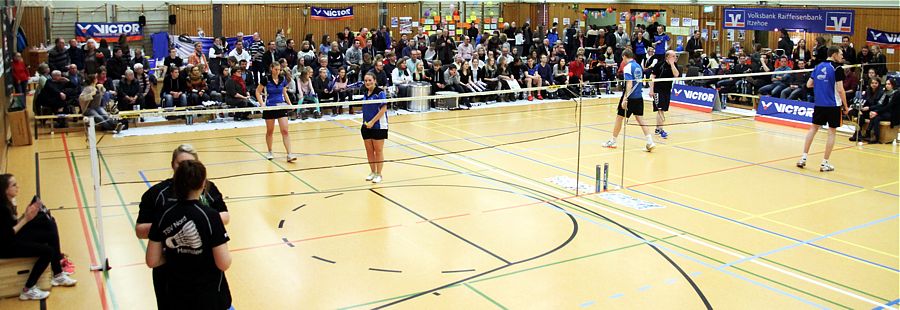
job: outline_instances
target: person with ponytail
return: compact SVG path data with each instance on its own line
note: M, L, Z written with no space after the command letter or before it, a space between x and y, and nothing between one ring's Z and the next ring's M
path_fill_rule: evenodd
M151 269L165 266L164 271L169 283L156 294L162 293L170 303L168 307L159 309L199 309L222 310L231 308L232 300L225 272L231 266L231 257L226 243L230 240L218 211L206 205L202 200L208 185L206 167L197 160L188 159L177 165L172 182L176 202L169 205L155 217L149 232L150 241L147 246L146 263Z

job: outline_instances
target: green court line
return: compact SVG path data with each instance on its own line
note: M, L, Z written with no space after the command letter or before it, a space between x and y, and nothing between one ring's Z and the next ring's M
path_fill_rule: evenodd
M88 202L85 193L79 169L73 152L70 152L73 168L75 172L78 185L84 206L88 206ZM106 289L109 293L112 304L114 309L119 309L111 283L109 276L109 269L102 272L104 276ZM89 225L95 246L98 250L100 247L99 242L93 222L94 222L89 208L85 207L84 209L87 216ZM97 262L102 265L106 262ZM103 259L101 256L99 259Z
M506 172L524 179L531 180L538 183L545 184L547 183L525 176L521 175L517 173L513 172L507 170L463 155L459 155L471 161L479 163L483 165L495 168L497 170ZM596 218L601 218L597 216L579 209L566 206L566 208L580 212ZM823 300L828 300L819 296L810 294L806 292L801 290L796 290ZM762 277L763 278L783 286L790 287L780 282L772 280ZM406 136L406 138L423 143L422 141L412 137ZM438 149L445 151L447 150L437 146L426 144L432 147ZM441 159L446 162L461 167L445 159ZM526 187L523 189L530 192L534 192ZM608 204L597 202L602 205L609 206ZM473 170L462 167L461 168L471 171ZM553 186L554 185L546 184L549 186ZM838 303L828 301L835 304ZM543 194L538 196L544 196ZM684 230L678 229L680 231Z
M484 293L468 284L469 283L463 283L463 285L476 293L489 301L501 309L507 310L509 308L507 308L490 297Z
M278 163L273 160L268 160L273 164L284 171L289 173L293 177L303 183L307 186L313 190L318 192L319 190L314 187L313 186L296 175L291 171L285 168ZM240 142L252 150L260 156L265 158L265 155L260 152L240 138L235 138Z
M117 195L121 207L123 211L126 215L133 230L135 229L135 221L126 206L126 202L124 200L116 182L112 173L109 168L104 156L98 150L98 155L101 160L113 186ZM139 238L136 238L138 241L142 249L146 252L146 246L143 240Z

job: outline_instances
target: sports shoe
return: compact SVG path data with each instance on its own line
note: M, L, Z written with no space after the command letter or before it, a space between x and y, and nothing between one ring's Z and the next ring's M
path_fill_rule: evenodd
M834 171L835 169L835 167L829 163L822 163L820 166L820 171L823 172L827 172Z
M609 148L616 148L616 141L614 140L609 140L602 144L602 147Z
M654 134L659 135L661 131L661 129L659 128L655 128L654 133Z
M806 159L802 158L797 162L796 166L800 168L804 168L806 165Z
M58 286L65 286L67 287L74 286L77 282L78 281L69 277L64 273L60 273L59 275L54 276L51 280L51 285L55 287Z
M67 256L64 255L60 263L64 274L69 275L71 275L75 273L75 265L69 260Z
M372 180L372 182L377 184L378 183L382 182L382 176L380 174L376 174Z
M377 173L371 172L366 178L365 180L367 181L371 181L375 178L376 174Z
M537 94L537 99L540 100L544 100L544 99L540 93Z
M268 152L265 157L266 157L267 160L271 160L274 159L274 156L272 152Z
M668 133L664 130L660 129L659 132L660 137L664 139L667 139Z
M291 153L290 152L287 156L287 161L288 163L292 163L296 161L297 160L297 156Z
M49 296L50 292L44 291L40 289L36 285L32 287L24 290L20 293L19 298L21 300L40 300L45 299Z
M645 151L650 152L651 152L654 147L655 149L656 144L654 142L650 142L645 145Z
M531 95L529 95L527 99L529 100L527 101L533 101L534 99L535 98Z

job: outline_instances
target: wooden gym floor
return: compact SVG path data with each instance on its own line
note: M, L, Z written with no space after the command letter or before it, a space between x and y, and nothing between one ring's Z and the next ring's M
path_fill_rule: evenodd
M375 186L362 180L368 172L356 121L328 121L291 125L291 139L302 156L297 164L264 160L264 128L123 138L103 137L100 143L105 244L113 268L108 274L88 272L98 244L90 164L83 133L45 135L31 147L12 148L9 168L23 186L22 202L35 191L35 152L39 158L41 195L59 221L63 247L78 266L78 287L52 289L48 309L154 309L150 271L144 264L145 242L134 238L133 227L141 194L153 183L170 176L170 151L180 143L192 143L227 199L232 221L228 227L234 263L227 273L236 309L363 309L388 305L403 309L624 309L647 308L698 309L706 302L720 309L775 309L818 308L870 309L887 304L896 309L898 290L898 153L891 145L856 146L840 135L832 159L838 170L829 174L818 172L826 134L819 133L806 170L794 167L803 142L803 130L758 123L750 119L673 108L668 117L670 134L652 153L643 152L638 126L628 126L624 157L626 189L615 192L664 207L640 210L593 195L573 197L573 192L548 181L555 177L575 178L578 140L573 102L391 117L390 139L386 143L385 182ZM585 100L579 180L592 188L595 164L610 163L610 182L618 186L623 165L622 142L615 151L599 146L610 137L615 108L610 99ZM39 303L0 299L1 309L35 309ZM284 151L277 136L275 151Z

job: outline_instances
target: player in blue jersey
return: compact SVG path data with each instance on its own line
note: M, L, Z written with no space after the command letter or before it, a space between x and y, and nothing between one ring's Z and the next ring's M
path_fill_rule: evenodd
M643 100L642 85L643 69L640 64L635 61L635 56L631 49L626 48L622 54L623 59L626 64L623 69L624 79L626 82L626 88L619 103L612 138L603 144L603 147L612 148L616 148L617 138L622 128L624 119L634 115L643 132L647 139L645 150L649 153L655 146L652 136L642 119L644 102Z
M815 100L812 124L806 137L802 156L796 166L801 168L805 167L810 147L819 127L828 125L828 136L823 161L820 166L820 171L825 172L832 171L836 168L828 162L835 142L836 129L841 126L842 115L847 113L848 109L845 91L843 87L843 81L845 77L844 69L839 66L844 60L842 49L837 46L831 46L828 50L828 57L826 61L818 64L810 74L810 78L807 83L807 87L813 88Z
M366 177L366 181L370 181L374 183L379 183L383 180L381 173L384 159L383 150L384 144L384 140L388 138L388 117L386 113L387 107L386 103L382 101L368 101L371 100L384 100L386 97L384 91L378 87L375 75L371 72L364 75L364 93L363 98L366 102L363 106L363 119L364 123L361 128L361 134L364 141L371 173Z

